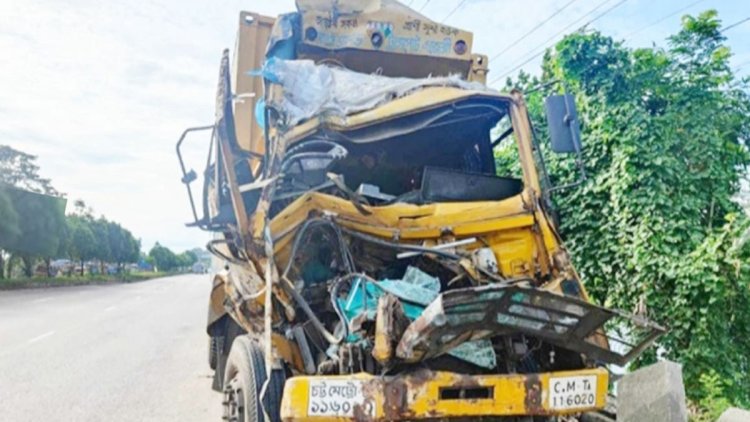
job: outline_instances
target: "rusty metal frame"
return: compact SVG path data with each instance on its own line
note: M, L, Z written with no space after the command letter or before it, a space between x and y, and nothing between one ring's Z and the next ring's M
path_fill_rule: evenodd
M186 187L192 212L194 219L193 225L201 226L197 213L193 194L190 185L197 177L194 170L187 171L182 154L181 149L183 143L187 135L193 132L197 132L211 129L214 132L216 126L213 124L204 126L192 127L184 130L177 143L176 144L176 151L183 176L181 181ZM214 134L212 131L211 139L213 140Z
M335 376L296 376L287 380L281 406L282 420L321 421L363 421L444 420L448 419L473 420L503 417L540 415L559 415L572 414L604 408L608 389L609 373L603 368L530 374L503 374L469 375L423 369L402 372L393 376L376 376L365 373ZM310 389L313 383L344 380L348 382L352 390L361 389L363 400L354 406L350 415L326 416L309 414L308 409L312 400ZM548 392L552 378L567 376L594 376L597 380L594 404L588 408L566 409L556 409L551 406ZM488 392L485 397L460 397L461 390L479 390ZM452 390L460 394L456 397L443 397L441 391Z

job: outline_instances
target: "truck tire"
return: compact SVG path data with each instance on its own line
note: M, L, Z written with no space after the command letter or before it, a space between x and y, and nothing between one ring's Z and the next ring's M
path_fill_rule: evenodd
M216 370L218 363L218 357L221 352L220 349L221 345L224 341L223 337L216 337L213 336L209 337L208 358L210 369Z
M258 344L247 336L239 336L233 342L224 373L224 387L223 394L224 420L231 422L280 422L280 408L285 378L284 370L271 370L271 376L263 402L259 398L263 385L266 381L267 373L263 352ZM263 410L264 405L271 420L265 421Z

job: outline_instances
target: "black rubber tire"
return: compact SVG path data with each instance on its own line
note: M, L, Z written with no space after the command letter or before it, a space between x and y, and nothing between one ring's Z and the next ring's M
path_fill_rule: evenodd
M217 368L220 351L220 346L224 341L223 337L216 337L212 336L209 337L208 358L209 365L210 369L215 370Z
M234 391L237 395L241 395L242 401L238 411L239 415L238 422L265 422L262 404L259 398L267 374L263 352L258 343L246 336L238 336L233 342L226 365L224 376L225 402L225 416L230 413L227 397L228 391ZM284 370L271 370L271 378L263 402L272 422L280 422L280 408L285 378Z

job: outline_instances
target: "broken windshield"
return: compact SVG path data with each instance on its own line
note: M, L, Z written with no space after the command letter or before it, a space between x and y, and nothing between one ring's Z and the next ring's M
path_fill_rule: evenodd
M329 178L334 174L340 177L346 189L368 201L369 205L381 205L400 202L421 204L435 202L499 200L516 195L523 189L520 178L497 176L492 141L491 131L501 121L510 122L507 101L478 96L433 109L385 120L352 130L334 130L323 127L311 136L296 142L289 148L283 166L284 174L277 188L276 199L289 200L309 190L324 191L339 188Z

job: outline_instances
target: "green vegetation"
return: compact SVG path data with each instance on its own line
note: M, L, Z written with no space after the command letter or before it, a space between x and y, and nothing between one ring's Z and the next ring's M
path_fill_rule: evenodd
M191 266L198 261L197 255L191 251L186 251L180 254L176 254L169 249L161 245L157 242L153 248L149 251L149 257L160 271L173 271L180 268L186 268Z
M508 86L532 92L528 98L531 117L540 133L540 139L546 139L543 98L566 88L576 96L585 144L584 163L589 180L577 187L556 193L553 199L560 216L562 234L591 295L605 305L636 311L668 325L672 330L636 366L664 357L683 363L687 395L696 406L699 417L711 418L730 404L750 407L750 247L748 218L736 201L750 158L746 142L750 133L748 81L735 79L728 62L731 54L720 31L721 24L713 10L695 17L685 16L682 30L668 39L666 48L631 49L597 32L585 31L567 36L546 54L541 79L521 75L517 81L508 81ZM574 182L579 177L573 159L545 154L554 186ZM497 153L502 172L507 172L514 151L509 147Z
M72 260L80 263L79 271L80 275L84 275L84 263L93 260L103 263L107 262L116 264L117 273L122 272L123 264L138 262L140 255L140 241L135 238L132 233L116 223L107 220L103 217L96 219L82 201L76 201L74 214L67 216L67 228L62 243L63 247L59 252L66 254ZM100 267L100 273L105 273L104 269Z
M149 256L141 256L141 243L131 232L120 225L103 217L94 217L94 212L82 200L75 200L72 213L65 215L66 201L60 193L52 187L51 180L40 177L36 157L0 144L0 272L1 288L19 287L39 285L66 285L113 281L130 281L153 277L153 273L137 273L127 270L126 264L138 263L156 265L160 271L176 271L187 268L197 261L196 253L188 251L178 255L157 243ZM52 259L68 258L70 262L52 266Z

